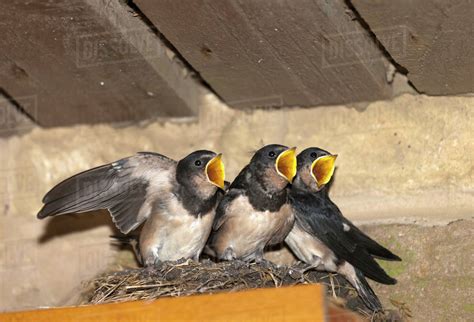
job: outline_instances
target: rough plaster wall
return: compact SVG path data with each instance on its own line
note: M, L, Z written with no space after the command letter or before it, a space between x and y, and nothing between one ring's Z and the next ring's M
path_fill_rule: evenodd
M63 216L52 220L38 221L35 216L41 205L41 199L45 192L61 180L83 170L141 151L156 151L178 159L194 149L206 148L224 153L228 179L233 179L239 170L250 158L252 151L264 144L276 142L303 148L316 145L339 154L337 171L331 194L346 216L356 221L414 222L432 224L451 221L458 218L473 218L473 141L472 125L474 97L434 97L403 95L393 100L371 103L363 113L343 106L303 109L259 110L248 112L227 109L211 96L204 97L199 121L154 123L122 127L106 125L82 126L44 130L37 127L25 135L0 139L0 301L2 308L15 309L74 303L80 281L87 279L114 262L115 258L108 236L114 231L107 214Z
M385 308L403 308L410 310L412 317L411 321L471 321L474 308L472 301L474 297L474 256L472 252L474 245L474 220L458 220L446 225L430 227L417 225L395 224L371 225L359 226L363 231L402 258L401 262L378 261L388 274L397 279L397 285L385 285L369 281ZM281 262L287 264L294 263L295 258L286 248L266 254L268 260Z

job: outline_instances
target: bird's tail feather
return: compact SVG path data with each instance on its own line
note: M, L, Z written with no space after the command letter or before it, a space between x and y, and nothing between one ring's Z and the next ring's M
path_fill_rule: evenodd
M366 306L371 310L376 312L382 310L382 305L380 301L375 293L367 281L362 272L355 268L356 277L354 281L354 285L353 285L356 289L360 297L363 301Z
M338 267L338 273L345 277L356 290L359 296L368 308L373 311L378 311L382 310L382 306L378 298L368 283L363 272L353 266L347 262L345 262Z

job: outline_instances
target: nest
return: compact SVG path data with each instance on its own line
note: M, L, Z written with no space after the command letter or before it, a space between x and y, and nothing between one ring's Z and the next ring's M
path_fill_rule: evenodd
M278 266L270 262L265 261L260 263L247 263L239 261L222 262L216 263L209 260L198 262L187 260L188 261L165 262L153 267L129 269L104 274L86 283L83 295L83 304L90 304L109 303L136 300L152 300L164 297L186 296L190 295L223 292L231 292L248 289L288 286L303 284L321 283L325 285L327 294L336 304L350 309L368 317L372 320L386 321L391 320L394 312L380 312L375 315L364 305L351 285L339 275L311 270L302 273L304 267L300 264L289 266Z

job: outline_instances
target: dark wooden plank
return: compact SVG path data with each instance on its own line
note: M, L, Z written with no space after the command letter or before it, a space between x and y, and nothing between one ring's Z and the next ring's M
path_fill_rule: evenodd
M474 32L473 28L474 2L470 0L413 0L385 1L354 0L353 3L356 9L388 51L396 62L408 70L408 78L420 92L435 95L470 93L474 92Z
M26 110L40 125L47 126L67 125L81 123L116 122L139 120L157 116L168 117L190 116L194 113L155 70L151 68L146 59L163 59L165 54L156 48L150 48L147 58L132 47L112 25L83 0L58 0L54 1L1 1L0 8L0 88L20 102L25 98L35 97L36 110ZM144 28L140 30L129 30L143 37L156 37ZM126 14L132 14L125 10Z
M29 131L35 127L34 123L22 109L21 105L33 112L36 108L36 101L35 97L24 97L21 101L17 101L7 95L0 90L0 139L3 137L7 137L13 135L23 134Z
M343 1L302 0L282 1L227 0L223 1L149 0L135 0L141 10L173 44L184 57L225 101L233 106L242 107L265 106L304 106L375 100L390 97L391 89L386 80L386 61L366 32L352 17Z

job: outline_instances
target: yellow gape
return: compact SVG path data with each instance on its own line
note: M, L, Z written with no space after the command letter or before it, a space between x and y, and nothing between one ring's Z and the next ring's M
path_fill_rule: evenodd
M281 153L276 160L275 165L277 172L291 183L293 179L296 174L297 168L297 163L295 151L297 147L293 147Z
M218 154L218 155L211 159L207 164L205 170L207 177L208 181L213 184L222 189L224 189L225 173L224 163L222 161L222 154Z
M333 175L335 166L335 161L338 155L326 155L318 158L312 163L311 168L311 173L317 184L318 188L328 183Z

